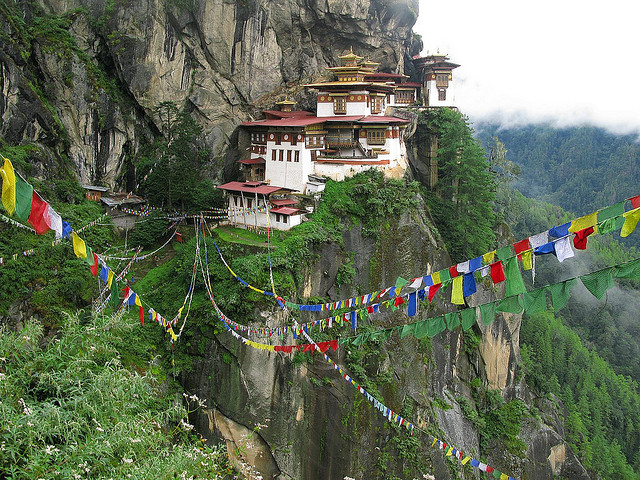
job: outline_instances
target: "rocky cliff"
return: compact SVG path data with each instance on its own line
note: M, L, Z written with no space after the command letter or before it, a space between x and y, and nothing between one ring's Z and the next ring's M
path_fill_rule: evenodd
M204 127L211 152L210 175L220 178L233 173L239 124L288 94L310 109L301 84L318 75L349 47L375 61L386 71L403 71L406 59L422 48L411 29L417 16L418 0L143 0L25 0L0 2L0 135L6 145L22 148L33 176L53 178L69 170L85 183L135 185L132 174L139 151L161 135L154 108L165 100L187 108ZM222 437L249 478L309 479L418 478L429 472L439 479L474 478L477 474L428 446L426 438L397 431L321 359L288 358L240 346L229 336L205 337L204 351L192 351L196 369L181 378L187 390L207 399L211 408L194 419L200 432L209 438ZM562 439L562 424L551 403L535 399L523 383L518 350L519 317L504 317L474 333L446 332L430 341L393 337L386 342L339 350L335 361L360 370L376 387L387 404L424 428L470 452L481 452L492 465L522 479L586 478L586 474ZM338 297L354 293L337 284L338 258L353 257L355 276L353 284L375 289L392 284L397 276L440 270L451 262L423 206L391 219L375 241L353 224L343 232L343 245L327 244L318 252L321 259L306 272L300 295ZM484 434L492 391L507 404L518 399L526 404L519 441L509 448L497 437ZM419 134L409 148L414 158L413 171L426 177L433 168L420 163L426 135ZM376 325L389 326L405 320L400 313L377 316ZM276 325L288 320L276 310L263 313ZM447 309L442 303L421 311L424 318Z

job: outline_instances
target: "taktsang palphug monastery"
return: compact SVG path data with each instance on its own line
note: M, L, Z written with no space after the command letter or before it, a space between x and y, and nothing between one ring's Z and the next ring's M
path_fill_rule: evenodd
M265 119L242 123L251 136L250 158L239 160L245 175L245 182L233 181L220 186L227 194L230 223L247 228L259 230L270 228L286 230L301 223L305 212L297 207L299 195L312 195L323 190L325 178L340 180L371 168L379 169L388 177L402 177L408 165L403 133L409 121L402 118L386 114L389 108L416 107L420 105L431 107L454 106L452 70L459 66L448 61L448 56L439 54L412 58L422 81L411 83L406 75L377 72L378 64L350 52L339 57L341 65L328 68L333 79L304 85L317 93L317 113L294 110L295 102L286 100L278 103L280 110L264 110Z

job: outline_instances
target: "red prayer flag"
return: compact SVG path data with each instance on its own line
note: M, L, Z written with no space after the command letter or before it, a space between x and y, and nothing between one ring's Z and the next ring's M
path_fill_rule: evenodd
M34 189L32 196L31 212L28 218L28 222L35 230L38 235L41 235L50 230L50 224L49 216L45 215L48 205L48 203L41 199Z
M486 472L488 473L492 473L494 471L493 467L489 466L486 467Z
M143 327L144 325L144 311L142 306L140 306L139 309L139 318L142 325Z
M525 239L520 241L513 244L514 250L517 255L518 253L518 259L522 261L522 255L519 255L523 252L527 250L531 249L530 243L528 238Z
M95 252L91 252L93 253L93 259L94 261L90 268L93 276L97 276L98 272L98 257L96 253Z
M328 342L331 348L335 351L339 350L338 349L338 340L332 340Z
M627 199L631 201L633 209L640 207L640 195L638 195L634 197Z
M436 293L440 288L443 285L440 283L429 287L428 298L430 302L431 302L433 298Z
M398 296L398 297L395 298L394 305L397 307L405 302L403 298Z
M303 352L313 352L315 348L315 345L313 344L305 344L303 350Z
M458 277L459 273L457 270L457 266L455 265L450 267L449 268L449 272L452 278Z
M576 249L584 250L586 249L588 236L594 233L594 227L592 226L582 230L574 232L574 237L573 242Z
M498 261L490 265L490 273L493 283L500 283L506 279L503 267L502 261Z

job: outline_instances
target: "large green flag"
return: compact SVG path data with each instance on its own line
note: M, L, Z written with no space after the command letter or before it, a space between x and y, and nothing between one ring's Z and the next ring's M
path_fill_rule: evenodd
M523 309L519 296L511 296L497 302L498 303L497 307L497 311L502 312L517 314L522 313Z
M582 276L580 278L583 284L596 298L601 299L605 295L606 291L614 286L613 277L613 267L603 270L594 272L590 274Z
M560 283L548 286L551 293L553 306L555 311L557 312L566 306L570 297L570 292L571 288L577 284L577 279L574 278Z
M477 308L474 307L465 309L460 312L461 316L462 326L465 331L472 327L476 323L477 319L476 309Z
M120 303L119 294L119 290L116 279L114 278L113 278L111 286L111 297L110 301L112 308L114 311L118 308Z
M523 305L526 313L531 314L538 313L543 311L547 308L546 301L546 296L547 286L528 292L523 292Z
M432 338L446 329L444 318L442 316L438 317L429 319L429 322L427 335Z
M484 325L489 325L493 322L495 318L496 306L495 302L480 305L481 320Z
M630 262L614 267L614 276L617 278L629 278L636 279L640 278L640 259L637 259Z
M460 321L459 312L455 311L455 312L446 313L444 316L445 321L446 325L449 330L453 330L459 326L460 326Z
M505 295L509 297L526 292L526 288L519 267L517 257L509 257L504 263L506 280L506 290Z
M15 213L22 221L27 221L31 212L31 207L33 196L33 187L28 183L24 181L18 176L16 176L16 206Z

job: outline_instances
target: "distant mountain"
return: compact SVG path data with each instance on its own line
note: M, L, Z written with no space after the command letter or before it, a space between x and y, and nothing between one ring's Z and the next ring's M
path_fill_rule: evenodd
M640 143L635 135L614 135L602 129L588 126L558 129L547 125L532 125L519 128L500 128L498 124L478 123L473 126L484 147L492 144L492 137L497 137L507 148L507 159L522 167L522 174L514 186L527 197L536 198L560 206L576 215L582 215L640 193L638 178L640 171Z

